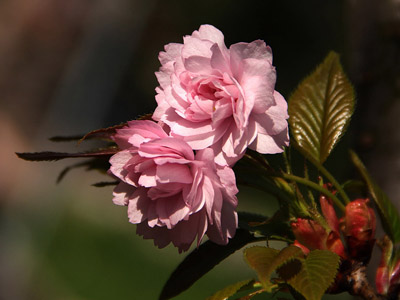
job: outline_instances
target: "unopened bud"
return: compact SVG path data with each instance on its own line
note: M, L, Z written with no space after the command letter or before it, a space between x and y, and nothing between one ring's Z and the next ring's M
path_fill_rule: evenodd
M358 199L351 202L346 206L345 217L341 221L341 228L346 238L350 257L365 262L369 260L375 240L374 240L376 224L376 219L374 211L368 205L369 199Z
M294 234L296 238L294 245L300 247L306 255L310 250L318 249L323 250L329 250L339 255L343 258L346 258L344 247L340 237L339 233L333 230L329 232L322 226L314 220L310 220L298 218L297 221L292 223L291 226Z
M332 230L336 232L339 232L339 221L338 219L334 208L331 199L326 197L323 195L320 196L320 201L321 209L322 213L325 218L327 223Z
M319 224L313 220L304 219L298 218L297 221L291 224L292 229L297 241L304 246L311 250L320 249L324 249L325 247L326 241L328 237L328 234L324 228Z

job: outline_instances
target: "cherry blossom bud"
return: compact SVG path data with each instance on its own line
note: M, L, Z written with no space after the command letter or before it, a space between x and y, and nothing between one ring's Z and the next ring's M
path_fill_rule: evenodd
M335 231L331 231L326 242L326 249L327 249L337 254L344 259L348 258L347 257L345 249L339 233Z
M332 199L328 198L321 194L320 198L320 202L322 213L324 216L328 224L331 229L337 232L339 232L339 221L336 215L336 213L332 204Z
M346 258L345 250L339 234L337 231L332 230L330 231L326 229L316 221L298 218L297 221L292 223L291 226L294 234L296 238L294 245L302 249L304 254L308 254L309 251L317 249L324 250L329 250L339 255L343 258Z
M346 238L350 257L365 262L369 260L375 240L374 240L376 224L376 219L374 211L368 205L369 199L357 199L348 204L345 211L345 217L341 221L341 228Z
M297 221L292 223L291 226L294 234L296 238L297 242L301 244L310 250L319 249L325 249L326 242L328 237L328 232L319 224L313 220L304 219L298 218Z

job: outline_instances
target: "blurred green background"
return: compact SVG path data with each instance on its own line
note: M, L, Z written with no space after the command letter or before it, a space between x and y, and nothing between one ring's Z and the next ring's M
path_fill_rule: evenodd
M152 243L135 235L135 226L127 222L126 208L113 205L111 199L112 187L94 188L90 184L108 179L107 175L74 170L59 184L55 184L56 178L63 167L76 162L30 163L17 159L14 152L55 151L81 151L91 146L48 142L47 138L56 135L76 135L123 122L155 109L154 90L158 83L153 73L159 69L158 54L168 42L182 42L182 36L190 34L202 24L212 24L224 32L227 45L262 39L272 47L278 76L276 88L287 98L302 78L311 72L331 49L339 52L347 72L357 90L358 108L345 144L356 148L366 161L375 177L398 205L400 164L397 148L400 144L398 129L400 74L400 5L398 0L344 1L335 0L291 1L222 0L218 1L102 0L1 0L0 6L0 300L49 299L156 299L169 275L183 258L172 246L159 251ZM177 299L203 299L226 285L256 275L245 267L240 251L213 270ZM276 204L266 195L241 187L239 209L271 214ZM344 179L352 175L346 160L327 161L339 177ZM336 151L337 156L344 153L343 146Z

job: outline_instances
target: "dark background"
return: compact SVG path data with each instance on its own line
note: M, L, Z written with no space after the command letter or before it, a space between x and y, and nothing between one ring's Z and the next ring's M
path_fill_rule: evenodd
M96 189L89 184L107 179L104 175L75 170L59 185L54 184L58 173L71 162L43 163L29 163L17 159L13 152L50 150L59 151L82 151L86 145L50 143L47 138L56 135L74 135L113 125L152 111L155 107L154 90L157 85L154 73L159 67L158 54L168 42L182 42L182 36L190 34L202 24L212 24L224 32L226 45L262 39L272 47L278 76L276 87L287 99L298 83L316 67L330 50L338 52L357 93L357 110L346 138L327 163L342 180L354 175L343 150L349 146L355 148L362 156L373 175L394 202L399 203L400 147L399 123L400 105L400 4L399 0L341 1L288 1L224 0L218 1L102 0L0 0L0 299L156 299L169 274L183 257L172 247L160 250L135 235L135 226L128 223L125 208L113 205L111 201L112 188ZM202 299L228 284L255 276L245 265L239 252L211 272L178 299ZM241 189L239 210L270 211L274 206L266 196L247 189Z

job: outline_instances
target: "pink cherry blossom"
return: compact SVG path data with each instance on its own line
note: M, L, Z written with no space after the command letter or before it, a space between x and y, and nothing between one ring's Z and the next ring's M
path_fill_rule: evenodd
M236 43L227 48L224 43L224 35L212 25L202 25L199 30L183 38L183 44L171 43L165 46L165 52L160 52L159 59L162 65L156 75L160 85L156 89L158 106L153 115L154 120L165 122L171 129L171 135L183 139L195 150L211 147L214 151L217 163L232 165L243 156L247 147L264 154L280 153L283 147L288 145L287 104L282 95L275 91L276 72L272 64L272 51L263 41L259 40L248 43Z
M154 239L154 243L160 248L166 247L171 241L180 251L186 251L197 237L198 245L205 234L214 242L218 244L228 244L228 239L234 236L237 225L237 215L235 211L237 204L237 190L234 173L230 167L217 165L214 161L214 151L210 148L198 151L195 155L193 150L185 141L168 136L159 124L146 120L128 122L128 126L118 130L113 138L121 150L110 158L111 167L109 171L121 181L113 192L113 200L115 204L128 206L128 216L131 223L137 224L137 233L147 239Z

